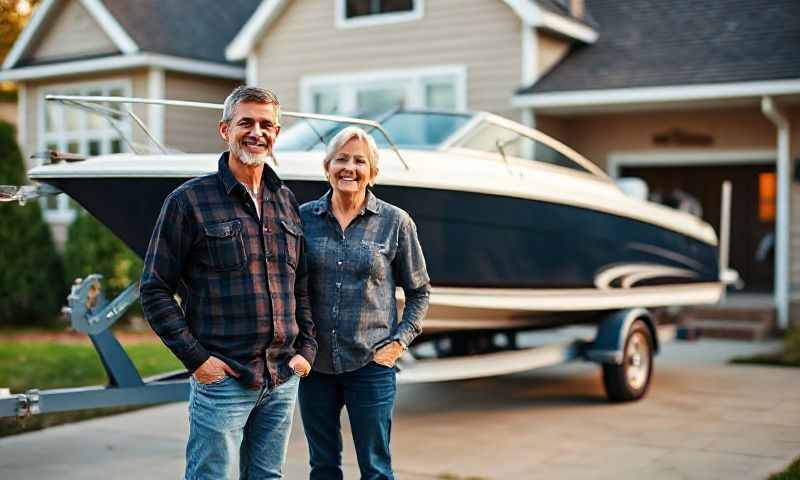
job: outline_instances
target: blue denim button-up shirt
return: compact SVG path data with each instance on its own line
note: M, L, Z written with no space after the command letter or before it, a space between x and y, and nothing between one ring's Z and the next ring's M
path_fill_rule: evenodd
M407 347L422 330L422 320L428 308L430 282L414 222L406 212L377 198L371 191L367 192L366 208L350 224L344 232L330 209L330 191L319 199L302 205L300 211L306 240L312 315L317 331L318 351L313 369L323 373L336 374L355 370L372 361L374 353L380 347L395 340ZM406 296L402 320L398 322L395 286L402 287Z

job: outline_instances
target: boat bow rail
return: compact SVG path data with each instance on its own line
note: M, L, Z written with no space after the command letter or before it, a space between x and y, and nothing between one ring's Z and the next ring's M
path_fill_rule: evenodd
M139 153L133 143L123 133L118 124L120 111L108 108L103 104L139 104L215 110L222 111L225 105L216 103L157 99L151 99L131 97L55 95L46 95L45 100L57 102L91 111L106 118L111 124L126 141L133 151ZM407 171L411 169L390 135L379 122L365 119L333 115L303 113L290 111L281 111L281 116L303 120L309 122L313 120L336 122L357 125L365 127L369 130L376 130L384 136L389 146ZM147 137L164 153L168 153L168 149L159 141L153 135L130 108L126 112L142 130ZM325 139L320 138L323 144Z

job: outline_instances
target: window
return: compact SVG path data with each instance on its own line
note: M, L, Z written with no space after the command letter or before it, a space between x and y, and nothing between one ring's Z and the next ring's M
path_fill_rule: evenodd
M40 97L41 106L40 110L42 118L39 139L39 150L54 150L87 155L97 155L123 152L124 145L118 132L111 126L106 118L77 108L65 106L56 102L47 102L44 97L49 94L100 96L130 96L130 86L126 83L105 83L101 85L89 85L47 90ZM50 222L69 223L75 217L74 207L66 195L45 197L42 202L45 218ZM123 122L122 127L123 132L129 133L129 126ZM109 104L108 107L117 108L116 104Z
M312 105L310 110L315 113L324 114L337 114L339 109L339 95L338 88L323 88L313 89L310 91Z
M337 16L337 26L343 28L360 27L417 20L421 18L423 9L422 0L336 0Z
M772 172L759 173L758 183L759 185L759 220L763 222L774 222L776 215L776 174Z
M391 72L370 72L350 75L311 77L304 78L301 82L301 89L303 101L302 111L325 114L356 115L371 115L383 113L395 108L414 109L427 109L445 111L462 111L466 109L466 69L462 67L438 67L426 69Z
M397 112L382 120L382 126L394 143L402 148L427 149L431 150L437 148L470 120L472 116L468 114L459 114L420 112ZM281 140L276 146L277 151L308 151L314 149L322 149L326 143L350 123L331 120L318 120L297 121L281 132ZM387 147L389 143L384 135L376 131L370 131L379 148Z
M382 14L413 11L414 9L414 0L346 0L346 10L345 14L347 18L352 18L361 16Z
M584 167L556 149L531 137L525 136L505 127L489 123L485 123L477 128L477 130L458 145L459 147L529 160L537 161L586 173L592 173Z

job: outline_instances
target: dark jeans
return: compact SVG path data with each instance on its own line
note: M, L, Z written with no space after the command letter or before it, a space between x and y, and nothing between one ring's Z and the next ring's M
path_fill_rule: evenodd
M342 440L340 418L342 406L347 408L362 480L378 480L393 479L389 443L396 388L396 376L395 369L382 366L375 363L370 363L357 370L336 375L313 372L306 378L302 379L299 391L300 408L305 432L309 446L311 472L309 477L313 480L339 480L343 478L341 467Z

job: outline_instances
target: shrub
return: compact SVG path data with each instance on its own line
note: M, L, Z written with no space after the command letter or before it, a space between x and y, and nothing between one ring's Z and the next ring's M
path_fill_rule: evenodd
M24 206L14 203L0 203L0 324L49 323L55 319L65 301L67 291L64 281L61 259L55 249L50 230L43 218L39 203L33 200ZM0 121L0 185L22 185L26 183L25 168L21 153L14 138L14 126Z
M71 283L77 278L82 278L94 273L102 274L106 298L110 300L124 289L131 283L138 280L143 268L142 261L120 240L107 228L85 211L81 210L69 228L64 255L65 268L67 281Z

